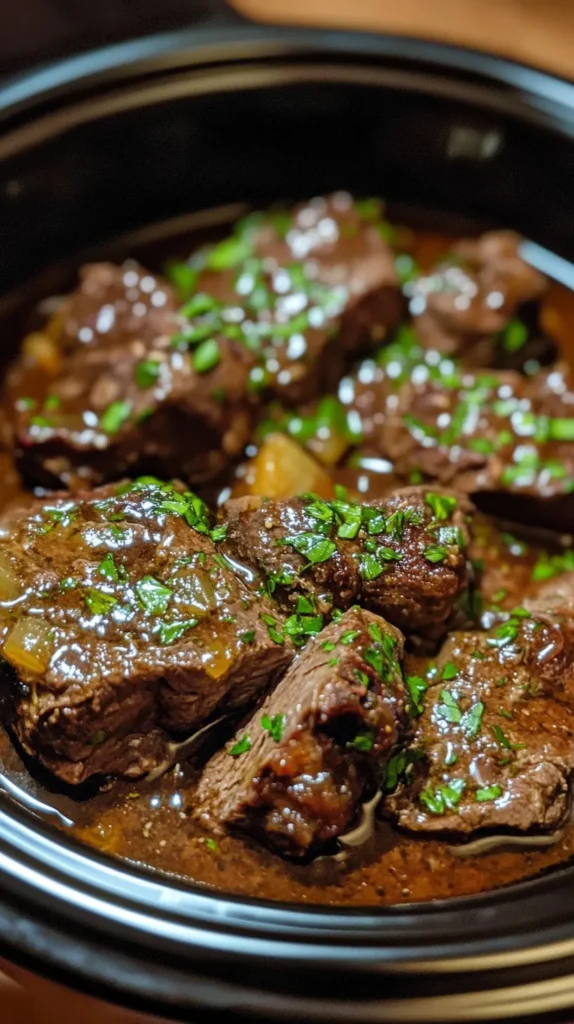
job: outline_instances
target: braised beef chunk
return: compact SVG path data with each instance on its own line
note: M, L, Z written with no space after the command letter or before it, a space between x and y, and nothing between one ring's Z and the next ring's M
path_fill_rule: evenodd
M258 711L240 728L232 741L209 762L199 783L194 810L195 817L214 832L228 826L248 832L280 852L297 858L315 852L353 825L361 800L376 789L379 772L405 729L405 696L401 668L403 641L401 633L378 616L354 608L332 623L311 641Z
M426 686L424 679L406 679L410 689L415 689L424 708L418 722L410 753L418 753L417 783L400 789L387 801L401 826L417 832L430 833L447 832L462 836L481 829L551 832L559 826L567 813L569 782L574 762L573 704L574 700L574 628L570 620L561 621L544 613L518 608L506 620L485 633L454 633L447 639Z
M553 525L553 500L563 499L564 512L570 507L574 458L571 439L574 435L574 399L569 372L558 366L529 380L512 373L464 374L448 381L428 380L423 383L409 382L400 389L392 411L388 410L380 435L381 445L401 476L415 469L466 492L500 495L509 493L538 500L535 523ZM524 504L525 514L520 514L520 501L506 517L527 518L533 504ZM509 506L500 498L499 507L502 514ZM489 506L488 511L499 510Z
M295 403L310 399L336 385L351 355L381 339L400 318L402 303L391 250L381 235L378 207L366 210L341 194L276 216L251 216L237 225L235 235L195 255L184 269L190 295L178 311L173 289L137 265L92 264L84 269L79 287L50 322L46 333L66 355L31 397L27 391L25 365L14 372L14 430L18 462L26 481L50 487L92 486L128 474L155 473L196 482L217 476L245 448L260 398L269 396Z
M538 305L547 283L542 275L523 260L520 254L521 238L512 232L497 231L485 234L477 239L464 240L454 245L445 258L426 275L421 276L409 285L410 307L415 319L415 325L424 346L444 353L461 355L467 364L478 366L515 366L520 369L530 361L550 362L555 354L555 345L543 334L538 322Z
M468 541L467 515L469 507L465 499L450 491L435 492L415 487L397 492L384 499L364 504L342 497L328 502L312 495L280 502L246 498L229 501L223 508L228 521L227 548L265 577L268 591L289 610L300 595L313 595L321 612L358 603L382 615L411 636L436 639L456 617L466 617L463 609L471 581L471 569L465 553Z
M292 405L310 400L321 393L335 389L351 355L381 343L390 329L399 323L403 307L392 250L384 238L381 202L374 200L355 204L350 196L341 192L328 198L319 197L289 210L251 214L236 225L234 236L192 258L191 265L198 265L197 290L219 301L213 315L223 321L223 329L236 338L240 333L250 350L256 354L258 365L252 376L253 389Z
M166 731L183 735L204 721L223 702L225 712L250 700L291 660L289 640L274 641L264 620L273 608L249 588L218 552L222 529L211 524L205 505L194 496L150 479L67 498L58 496L4 519L0 541L1 651L12 707L11 726L25 749L66 782L78 783L98 773L126 776L143 775L162 760Z
M139 340L149 344L158 336L172 331L178 303L174 290L166 280L151 273L135 261L129 260L120 266L109 263L88 264L81 268L79 286L60 306L47 325L46 332L66 354L91 345L107 345L114 347L130 340Z
M66 359L60 376L49 383L49 390L40 403L15 403L16 455L24 478L51 488L63 485L77 488L144 471L196 481L212 477L240 454L249 436L253 416L245 398L251 360L241 344L225 339L219 345L216 359L197 365L191 356L174 349L172 336L166 334L146 342L141 338L126 340L119 346L95 346L76 351Z

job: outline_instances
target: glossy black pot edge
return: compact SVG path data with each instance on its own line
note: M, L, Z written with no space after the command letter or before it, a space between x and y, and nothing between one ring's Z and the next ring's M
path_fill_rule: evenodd
M141 76L219 63L223 55L225 61L249 62L258 57L272 59L321 55L326 60L385 61L386 66L402 66L428 73L432 69L455 76L460 80L490 82L499 88L525 98L534 107L555 122L574 129L574 84L564 79L510 60L465 48L409 37L352 32L253 25L241 22L228 26L185 29L117 44L44 66L4 82L0 90L0 118L12 118L39 108L39 96L42 106L61 97L66 102L86 93L95 87L99 89Z

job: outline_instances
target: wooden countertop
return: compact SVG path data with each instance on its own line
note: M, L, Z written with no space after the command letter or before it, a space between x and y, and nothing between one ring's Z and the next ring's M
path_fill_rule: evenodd
M417 35L492 51L552 70L567 77L574 77L574 0L312 0L236 0L237 7L259 21L300 23ZM26 992L11 983L4 984L0 974L0 1017L3 1024L74 1024L81 1020L88 1024L116 1024L127 1020L123 1014L98 1008L91 1002L82 1006L75 995L67 996L63 990L41 985L37 992Z
M496 52L517 60L547 68L566 77L574 77L574 0L311 0L234 0L236 6L247 14L259 20L355 28L421 36Z

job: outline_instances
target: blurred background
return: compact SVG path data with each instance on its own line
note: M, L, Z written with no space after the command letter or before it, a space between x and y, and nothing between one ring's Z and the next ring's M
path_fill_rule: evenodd
M235 0L236 10L259 21L322 25L331 28L355 28L421 36L488 50L551 70L567 77L574 77L574 0L311 0ZM0 3L0 75L17 73L41 61L139 35L162 31L192 23L223 24L227 16L221 0L26 0ZM0 1024L98 1024L135 1024L135 1017L76 996L46 982L34 981L16 972L20 987L0 973Z
M331 27L352 27L421 35L487 49L572 76L574 49L574 3L570 0L398 0L278 0L234 0L237 9L259 20L322 24ZM191 22L197 23L216 14L223 0L27 0L0 4L0 67L3 72L14 71L39 60L139 34L165 30Z

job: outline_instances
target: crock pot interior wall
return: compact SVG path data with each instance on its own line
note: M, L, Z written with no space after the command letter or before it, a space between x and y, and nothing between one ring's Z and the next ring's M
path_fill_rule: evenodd
M43 80L48 91L0 108L0 225L0 294L7 295L44 269L88 251L106 254L107 240L183 213L238 201L264 202L347 187L358 193L374 193L484 225L510 225L567 258L574 258L574 89L501 62L425 44L320 34L247 30L240 42L175 36L147 47L148 60L127 62L119 51L107 61L107 71L56 91L49 76ZM573 1004L571 870L491 897L438 906L367 914L274 908L170 887L122 869L94 854L62 847L7 802L0 802L0 947L8 956L96 992L103 987L116 999L188 1020L198 1012L235 1019L393 1020L532 1019L537 1012L562 1013ZM430 999L460 999L464 1002L432 1004Z

